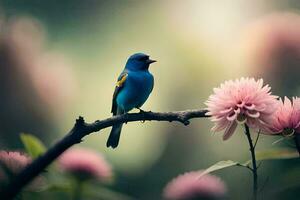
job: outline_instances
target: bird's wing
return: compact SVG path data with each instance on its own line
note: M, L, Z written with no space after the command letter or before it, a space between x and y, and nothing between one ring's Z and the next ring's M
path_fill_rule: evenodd
M151 93L153 91L154 85L154 78L152 74L151 73L152 79L152 84Z
M118 78L118 81L117 81L113 96L112 102L112 106L111 113L112 111L113 115L116 115L117 113L117 105L116 98L118 94L122 89L126 80L128 75L127 71L123 71Z

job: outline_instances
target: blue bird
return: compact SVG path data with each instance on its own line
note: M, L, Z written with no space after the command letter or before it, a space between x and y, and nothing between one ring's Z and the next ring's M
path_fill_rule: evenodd
M141 53L136 53L129 57L126 64L124 69L118 78L118 79L113 96L111 113L112 111L113 116L123 114L128 112L134 108L136 108L142 111L140 108L145 102L148 98L153 88L154 84L154 80L153 75L148 71L150 64L156 62L155 60L151 60L148 55ZM118 124L113 126L106 145L108 147L116 148L118 145L121 131L122 127L122 124Z

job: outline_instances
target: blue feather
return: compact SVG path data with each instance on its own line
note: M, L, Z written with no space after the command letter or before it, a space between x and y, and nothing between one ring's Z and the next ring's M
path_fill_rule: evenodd
M150 64L157 61L149 59L148 55L141 53L137 53L129 57L126 64L125 68L121 74L118 79L119 83L116 87L113 97L113 103L112 110L113 114L121 114L126 113L135 108L140 108L145 102L148 98L153 88L154 84L154 80L153 76L148 69ZM110 136L107 142L107 147L111 147L113 148L117 147L121 131L122 124L113 126L111 131Z

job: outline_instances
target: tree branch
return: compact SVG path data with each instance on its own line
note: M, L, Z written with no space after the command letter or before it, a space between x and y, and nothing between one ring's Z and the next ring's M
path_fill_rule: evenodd
M168 121L170 122L175 121L183 123L185 125L189 125L189 120L193 118L199 118L210 117L206 115L207 110L185 110L187 111L168 112L164 113L154 112L147 112L133 113L115 116L105 119L100 121L98 120L93 123L86 123L82 117L78 118L74 126L71 130L64 138L59 141L46 152L35 160L20 172L0 193L0 199L7 199L5 200L13 199L22 189L26 185L31 181L38 175L45 170L45 168L61 155L63 152L75 144L80 143L83 137L90 134L112 126L116 124L138 121Z

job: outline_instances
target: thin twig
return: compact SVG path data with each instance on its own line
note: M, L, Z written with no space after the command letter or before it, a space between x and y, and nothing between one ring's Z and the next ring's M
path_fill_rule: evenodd
M260 161L257 165L257 169L259 169L261 167L262 163L262 161Z
M259 130L254 144L254 149L255 149L260 135L261 130Z
M252 141L249 128L247 124L245 124L245 133L247 137L248 142L250 147L251 156L252 160L252 166L253 182L253 199L256 200L257 200L258 183L257 182L258 177L257 172L257 167L255 155L255 148Z
M250 170L252 173L253 169L249 166L247 165L237 164L237 166L246 168Z
M206 110L185 110L187 111L167 112L163 113L155 112L149 112L135 113L120 115L112 117L102 120L98 120L93 123L86 123L82 117L78 118L74 126L71 130L65 137L60 140L46 152L35 160L25 168L3 189L1 187L0 195L0 199L10 200L14 198L22 189L26 185L31 181L38 175L45 170L46 167L50 164L57 158L66 150L75 144L80 143L83 137L90 134L112 126L116 124L138 121L168 121L170 122L175 121L183 123L184 125L188 125L190 123L189 120L193 118L200 118L209 117Z
M269 177L270 176L266 177L266 179L259 190L260 191L262 191L265 187L269 181Z

